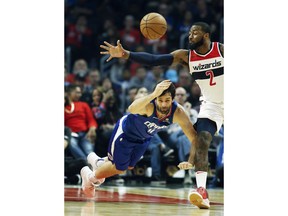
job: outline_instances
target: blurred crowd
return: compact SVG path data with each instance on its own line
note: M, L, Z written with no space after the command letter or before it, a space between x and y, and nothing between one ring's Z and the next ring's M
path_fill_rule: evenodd
M119 38L125 49L133 51L141 51L158 54L171 52L176 49L188 47L188 33L193 22L204 21L212 26L212 41L218 41L223 43L223 0L182 0L178 1L166 0L87 0L65 0L65 75L64 79L65 95L65 110L64 114L65 120L65 174L68 183L78 181L79 168L86 164L86 157L92 150L102 157L106 156L110 136L117 121L127 112L127 108L135 98L140 91L150 93L158 82L164 79L170 79L177 87L175 100L186 108L191 118L192 122L196 122L199 109L201 92L198 85L192 78L187 68L179 66L167 67L160 66L148 67L123 59L113 59L108 63L106 62L107 56L100 55L100 44L106 41L114 45ZM186 160L189 154L190 144L184 134L178 127L173 125L162 133L156 136L147 152L150 157L148 166L152 168L151 178L158 180L165 178L161 160L170 160L176 162ZM155 40L145 39L140 33L139 24L143 16L150 12L158 12L164 16L168 25L167 33L161 39ZM223 129L212 142L211 147L216 153L214 169L216 170L223 165L223 161L219 162L218 154L223 146ZM186 171L184 182L190 184L193 173ZM215 176L214 183L218 181Z

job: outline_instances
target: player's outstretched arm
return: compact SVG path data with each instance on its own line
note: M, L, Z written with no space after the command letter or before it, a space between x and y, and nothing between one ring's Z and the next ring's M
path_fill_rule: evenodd
M187 137L191 143L190 155L189 156L188 162L183 162L178 165L179 168L182 169L191 169L194 165L195 152L195 148L197 145L197 133L194 128L190 118L183 107L182 106L178 104L178 107L174 115L174 123L178 123L182 129L184 133Z
M188 50L177 50L169 54L166 54L156 55L144 52L132 52L124 49L121 44L119 39L116 46L114 46L105 41L104 42L105 45L100 45L101 48L105 50L106 51L101 51L100 54L106 55L110 55L108 59L105 61L109 62L112 58L123 58L140 63L140 64L152 66L164 65L168 65L180 63L183 61L187 62L188 60ZM186 59L187 56L187 61ZM185 58L184 60L182 59Z
M153 110L153 106L150 102L155 98L161 95L163 91L167 89L171 85L171 81L169 80L163 80L163 81L157 84L154 91L152 93L145 96L137 99L133 101L131 105L128 107L128 111L133 114L137 114L146 115L150 116L152 114Z

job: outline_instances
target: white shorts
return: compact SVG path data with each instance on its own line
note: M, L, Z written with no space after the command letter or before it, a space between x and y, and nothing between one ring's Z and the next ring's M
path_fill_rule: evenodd
M200 108L200 111L198 115L198 118L207 118L215 122L217 126L217 130L216 133L218 133L221 127L224 122L224 104L222 103L220 104L214 103L207 101L202 101Z

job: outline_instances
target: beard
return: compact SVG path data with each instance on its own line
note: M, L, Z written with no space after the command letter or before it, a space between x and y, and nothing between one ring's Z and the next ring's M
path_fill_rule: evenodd
M203 38L199 41L195 43L189 43L189 45L188 45L190 50L194 50L198 48L199 47L204 44L204 38L202 37Z
M160 113L164 115L167 115L169 113L170 109L170 107L164 108L160 108L157 104L156 106L156 110Z

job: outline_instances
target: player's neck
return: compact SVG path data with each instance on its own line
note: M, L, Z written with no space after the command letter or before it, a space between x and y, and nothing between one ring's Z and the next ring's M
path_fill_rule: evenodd
M207 53L211 48L212 50L212 43L209 39L209 41L204 41L203 45L200 46L196 49L195 50L196 52L203 55Z

